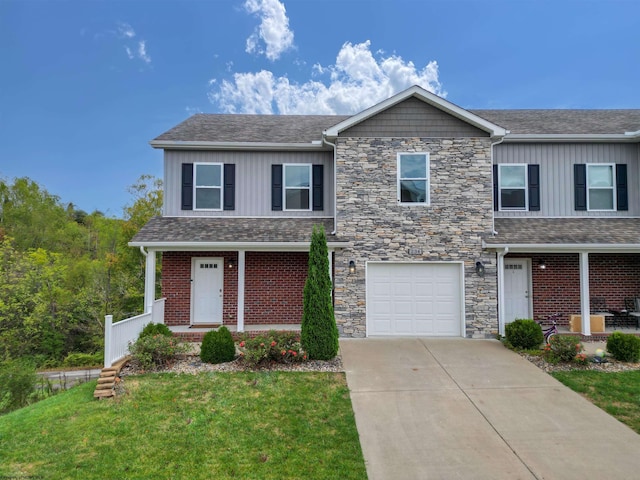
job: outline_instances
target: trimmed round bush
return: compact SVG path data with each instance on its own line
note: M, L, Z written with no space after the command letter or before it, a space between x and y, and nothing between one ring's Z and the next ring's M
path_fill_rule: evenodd
M528 349L539 348L544 339L540 325L531 319L516 319L516 320L506 325L505 328L506 339L513 347L517 348Z
M606 349L616 360L626 362L638 362L640 359L640 338L632 334L627 334L616 331L611 334L607 340Z
M160 335L169 336L173 336L172 332L167 326L163 324L159 324L149 323L143 329L138 338L141 338L147 336Z
M235 344L231 334L227 327L223 326L216 331L211 331L205 334L201 347L200 357L203 362L215 364L219 363L228 362L234 360L236 352L235 348Z

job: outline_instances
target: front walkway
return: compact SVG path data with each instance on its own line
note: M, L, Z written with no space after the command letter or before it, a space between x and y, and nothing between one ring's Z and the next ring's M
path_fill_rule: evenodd
M451 338L370 339L340 339L341 353L367 468L369 480L406 479L560 479L637 478L640 467L640 436L518 355L504 348L498 341Z

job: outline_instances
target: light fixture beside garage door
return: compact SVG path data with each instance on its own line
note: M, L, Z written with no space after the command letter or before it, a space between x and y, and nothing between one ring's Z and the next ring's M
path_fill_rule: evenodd
M351 274L355 274L356 270L355 260L350 260L349 265L349 273Z
M485 271L485 267L481 261L476 261L475 265L475 269L476 273L479 277L484 277Z

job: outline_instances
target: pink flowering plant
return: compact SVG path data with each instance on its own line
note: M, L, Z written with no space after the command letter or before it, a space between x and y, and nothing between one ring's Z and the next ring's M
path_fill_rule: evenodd
M569 362L586 363L586 356L582 353L584 349L579 337L571 335L555 335L550 338L549 343L544 347L543 354L544 357L547 362L555 364L562 362Z
M251 338L247 336L238 343L238 349L242 360L251 366L263 365L271 362L280 363L292 363L305 361L307 358L301 347L298 334L291 332L283 332L271 331L265 336L259 336Z

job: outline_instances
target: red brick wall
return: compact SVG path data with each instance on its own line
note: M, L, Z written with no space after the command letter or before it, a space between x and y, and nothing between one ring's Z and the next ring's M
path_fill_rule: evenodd
M308 254L304 252L246 252L245 283L245 325L266 324L300 324L302 316L303 291L308 269Z
M237 325L237 252L164 252L162 259L162 296L166 298L165 307L165 324L170 326L190 324L192 257L224 257L223 313L223 323L229 325ZM229 268L229 262L233 258L236 266Z
M544 254L540 255L510 254L506 258L532 258L533 312L535 320L546 319L550 314L562 313L560 324L568 325L570 314L580 314L580 278L578 254ZM608 308L624 309L624 297L640 296L640 255L630 254L589 254L590 297L604 297ZM539 260L543 260L547 268L539 269Z
M308 267L308 254L304 252L247 252L245 258L245 324L299 324L302 316L302 295ZM166 298L165 309L165 324L170 325L189 325L191 304L191 266L193 257L221 257L225 259L223 299L223 323L229 325L237 325L237 252L164 252L162 260L162 296ZM230 258L234 259L236 267L228 268Z

